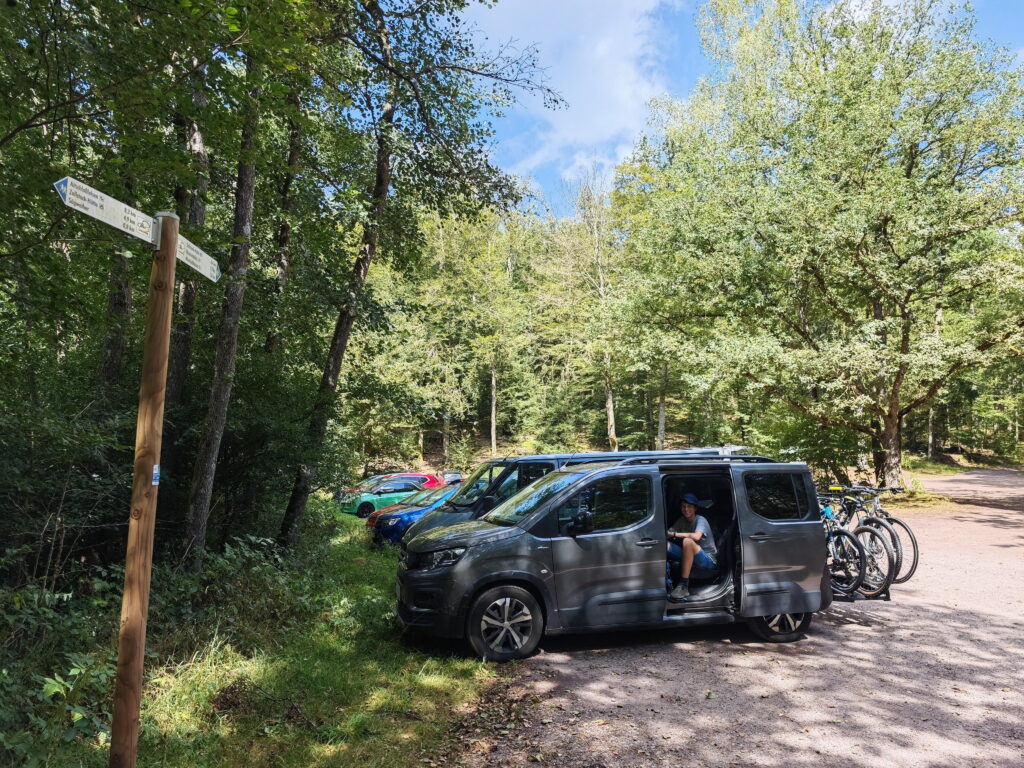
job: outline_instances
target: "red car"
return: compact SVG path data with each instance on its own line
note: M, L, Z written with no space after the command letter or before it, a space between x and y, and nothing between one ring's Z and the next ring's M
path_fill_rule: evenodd
M395 473L387 476L388 479L407 479L420 484L423 489L432 488L444 484L444 480L440 476L427 473Z
M375 475L364 479L351 488L340 491L339 495L350 493L355 493L365 491L382 480L389 479L408 479L421 485L422 489L431 488L445 482L438 476L426 473L391 473L387 474Z

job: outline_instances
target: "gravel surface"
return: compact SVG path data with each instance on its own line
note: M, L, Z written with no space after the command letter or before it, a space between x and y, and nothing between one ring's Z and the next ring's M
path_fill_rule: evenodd
M551 764L567 768L615 768L631 766L892 766L1004 766L1024 766L1024 473L1017 470L988 470L922 479L927 489L950 496L955 504L899 512L918 535L922 560L913 580L893 588L891 601L837 602L816 618L805 640L782 645L762 643L742 625L545 639L534 658L503 668L508 676L456 730L449 753L433 759L470 767Z

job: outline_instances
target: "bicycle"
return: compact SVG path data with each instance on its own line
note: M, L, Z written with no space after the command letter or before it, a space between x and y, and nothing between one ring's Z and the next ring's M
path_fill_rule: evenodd
M867 556L863 546L852 533L841 526L831 508L831 500L827 497L819 496L819 505L827 540L827 558L833 592L846 596L852 595L862 586L865 577L867 565Z
M886 593L893 582L898 567L896 551L890 541L895 532L884 520L861 515L865 508L861 499L848 493L854 489L838 486L830 486L829 490L839 494L834 497L840 502L833 510L836 520L855 537L864 549L866 556L866 563L863 581L856 590L867 597L879 597Z
M888 522L896 532L904 555L893 583L898 584L907 582L915 574L919 561L919 547L916 537L909 525L905 521L890 514L882 505L880 497L881 493L902 493L905 489L896 487L865 488L865 493L869 493L872 497L872 504L871 515L877 519L882 519Z
M884 529L889 536L897 556L896 575L893 580L894 585L907 582L915 573L919 562L919 548L916 537L909 525L901 519L893 516L882 506L880 496L884 493L902 493L904 488L890 487L853 486L842 490L856 495L866 516L861 520L862 524L872 525ZM870 498L870 502L865 502L865 497Z

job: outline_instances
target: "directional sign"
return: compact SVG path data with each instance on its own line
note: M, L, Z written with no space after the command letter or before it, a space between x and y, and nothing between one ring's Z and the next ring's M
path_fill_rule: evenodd
M182 261L214 282L218 281L221 275L220 267L215 260L187 239L179 235L176 254L178 260Z
M108 224L118 228L153 245L156 229L153 218L89 186L70 177L65 177L54 184L63 202L69 207L82 212Z
M158 228L153 218L101 192L70 177L66 177L53 184L63 202L69 207L80 211L137 237L155 246ZM215 260L191 242L179 235L177 242L176 257L213 281L218 281L222 272Z

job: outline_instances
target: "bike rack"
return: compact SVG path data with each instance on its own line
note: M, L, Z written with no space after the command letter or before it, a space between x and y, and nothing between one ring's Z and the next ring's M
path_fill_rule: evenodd
M859 601L880 601L887 602L891 600L890 590L886 589L885 591L874 597L867 597L858 592L851 595L846 595L833 593L833 602L842 602L851 603Z

